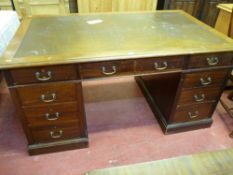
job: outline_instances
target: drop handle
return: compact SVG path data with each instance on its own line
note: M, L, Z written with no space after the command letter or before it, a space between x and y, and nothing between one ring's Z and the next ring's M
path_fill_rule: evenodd
M52 73L53 72L49 71L48 70L47 75L45 75L40 72L36 72L35 75L37 80L40 81L47 81L52 79Z
M212 78L211 77L207 77L207 79L204 79L202 76L200 79L201 85L206 86L212 83Z
M195 101L197 102L201 102L205 100L205 95L204 94L198 95L196 94L193 96Z
M60 113L58 112L57 112L53 115L48 114L50 113L46 113L45 116L47 120L52 121L56 120L60 117Z
M53 93L49 95L42 94L41 96L41 100L46 103L50 103L55 101L56 99L56 95L57 94Z
M167 69L168 65L169 64L165 61L159 65L160 64L156 62L154 63L154 67L156 70L160 70L159 71Z
M102 74L107 75L112 75L116 73L117 71L116 66L112 66L112 71L108 72L105 66L103 66L102 69Z
M211 66L217 65L219 62L219 61L218 57L210 57L206 58L208 65Z
M195 118L199 116L199 112L197 111L193 112L188 112L188 115L190 119L191 119Z
M51 138L56 139L61 138L63 134L63 130L58 130L60 131L50 131L50 134Z

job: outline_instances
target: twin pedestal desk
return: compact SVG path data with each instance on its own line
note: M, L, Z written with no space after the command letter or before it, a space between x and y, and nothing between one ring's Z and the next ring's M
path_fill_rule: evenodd
M180 131L209 127L212 122L212 116L220 97L227 79L232 67L233 49L233 41L185 13L181 11L160 11L156 12L114 13L64 16L41 16L25 19L4 54L0 61L0 67L3 71L25 133L28 141L28 149L30 154L37 154L85 147L89 146L82 89L82 80L118 76L134 76L146 99L165 133L170 133Z

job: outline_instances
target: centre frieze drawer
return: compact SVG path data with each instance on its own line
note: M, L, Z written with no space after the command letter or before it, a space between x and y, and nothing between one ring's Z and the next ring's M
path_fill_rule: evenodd
M115 76L131 74L134 74L134 61L132 60L126 60L124 61L107 61L95 63L88 63L80 64L79 67L80 74L82 78L93 78L102 77Z
M139 59L136 61L136 72L141 73L152 72L169 71L170 71L178 69L182 69L184 65L184 57L182 56L174 56L172 57L151 58L147 58Z

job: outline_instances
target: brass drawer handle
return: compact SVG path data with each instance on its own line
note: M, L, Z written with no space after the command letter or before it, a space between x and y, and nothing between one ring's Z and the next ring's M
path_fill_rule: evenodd
M63 133L63 131L61 130L57 131L50 131L50 134L51 138L55 139L60 138L62 137Z
M217 65L219 61L218 57L209 57L207 58L206 58L208 65L212 66Z
M204 78L200 78L200 81L203 86L206 86L212 83L212 78L210 77L208 77L205 81Z
M195 118L199 116L199 112L197 111L193 112L192 114L192 112L188 112L188 115L190 119L191 119Z
M163 70L167 69L168 65L166 61L164 61L161 65L163 64L163 66L159 67L159 65L156 61L154 64L154 67L155 69L160 71Z
M48 113L45 114L46 119L50 121L56 120L60 117L60 113L58 112L56 112L55 115L51 115Z
M54 102L56 99L56 95L57 94L53 93L50 95L50 99L47 95L43 94L41 96L41 100L46 103Z
M112 72L108 72L106 71L106 67L104 65L102 68L102 73L105 75L112 75L116 73L117 71L116 70L116 66L112 66Z
M194 100L197 102L199 102L204 101L205 97L205 95L203 94L199 95L195 94L194 96Z
M52 73L53 72L49 71L47 72L47 76L45 75L41 75L41 73L40 72L36 72L35 75L37 80L42 81L47 81L51 79L52 77Z

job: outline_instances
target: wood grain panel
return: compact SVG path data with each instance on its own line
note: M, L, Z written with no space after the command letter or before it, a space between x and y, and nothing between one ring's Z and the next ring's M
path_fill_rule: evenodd
M151 11L156 10L157 2L157 0L113 0L113 11Z
M105 12L111 12L116 11L114 12L121 11L142 11L155 10L157 5L157 0L78 0L78 9L79 13L86 13Z
M195 8L196 2L196 0L166 0L165 7L167 9L178 9L183 10L192 15L194 15Z
M111 12L112 10L112 0L78 0L78 11L79 13L83 13L100 12Z
M223 2L227 2L227 1L211 0L206 0L208 1L204 1L203 8L201 16L201 20L205 22L207 24L211 26L214 26L216 22L217 16L218 16L219 10L216 6L220 3Z

